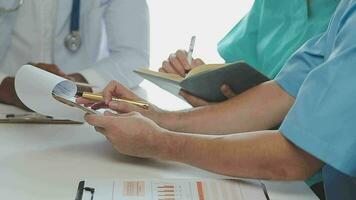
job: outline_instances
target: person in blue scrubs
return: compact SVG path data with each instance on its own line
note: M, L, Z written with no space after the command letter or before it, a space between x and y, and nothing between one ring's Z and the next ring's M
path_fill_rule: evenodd
M231 176L276 180L304 180L324 167L323 175L325 179L326 192L328 200L348 198L356 199L354 188L356 173L356 51L356 0L341 0L326 32L310 40L294 54L274 80L259 85L225 102L189 110L169 112L162 110L151 104L147 110L130 104L111 101L112 96L137 100L143 100L117 82L112 82L104 89L103 94L108 107L123 114L107 113L103 116L87 115L85 119L107 138L120 153L133 156L178 161L218 173ZM269 129L281 123L279 130L269 130ZM346 186L340 187L333 186L340 181ZM81 104L90 102L79 98Z

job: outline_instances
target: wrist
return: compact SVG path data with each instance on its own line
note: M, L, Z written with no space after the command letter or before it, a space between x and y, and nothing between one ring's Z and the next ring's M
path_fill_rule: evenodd
M161 137L158 143L156 143L160 146L158 147L159 151L158 158L163 160L167 160L176 161L181 160L180 157L184 157L184 153L186 141L184 135L164 129L161 133L160 136Z
M160 126L169 130L178 131L180 130L179 125L180 122L178 118L179 113L175 112L172 112L160 110L156 113L155 119L156 123Z

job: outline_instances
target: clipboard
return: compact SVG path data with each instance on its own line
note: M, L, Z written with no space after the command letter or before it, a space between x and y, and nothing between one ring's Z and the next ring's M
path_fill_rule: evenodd
M93 181L81 180L78 185L77 191L75 196L75 200L100 200L104 199L121 200L132 200L136 199L145 200L193 200L212 199L216 200L225 199L237 199L234 197L240 197L247 200L251 199L256 200L268 200L270 199L265 186L260 180L245 180L223 179L197 179L193 178L187 179L130 179L126 179ZM234 196L230 196L227 194L234 194Z
M81 105L77 103L70 100L64 98L53 93L52 94L53 98L62 103L72 107L78 108L83 111L89 114L101 114L101 113L97 111L87 107Z
M70 120L62 119L56 119L50 116L47 116L36 113L26 113L22 114L0 114L0 123L10 123L37 124L83 124L83 122L79 122ZM90 108L81 105L69 100L59 96L53 94L53 97L57 100L61 102L72 107L75 107L80 109L86 113L93 114L101 114L101 113Z
M17 124L15 123L31 124L83 124L82 122L78 122L69 120L59 119L55 119L52 117L43 115L36 113L26 113L24 114L6 114L0 115L0 123L12 123Z

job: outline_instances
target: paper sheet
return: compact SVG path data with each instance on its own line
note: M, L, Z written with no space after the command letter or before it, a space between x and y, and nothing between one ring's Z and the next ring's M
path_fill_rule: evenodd
M85 112L77 108L66 105L60 102L53 98L52 92L57 95L67 99L74 100L74 97L77 91L77 88L74 82L68 80L53 74L30 65L23 65L17 72L15 79L15 89L17 94L20 99L26 106L34 111L39 113L45 115L51 116L58 119L67 119L80 122L84 121Z
M104 181L85 181L85 186L95 188L94 199L99 200L266 200L266 197L263 191L263 189L259 181L218 180L214 179L205 179L201 180L189 179L144 179L140 180L134 179L128 179L124 180ZM84 191L82 200L91 200L91 194Z

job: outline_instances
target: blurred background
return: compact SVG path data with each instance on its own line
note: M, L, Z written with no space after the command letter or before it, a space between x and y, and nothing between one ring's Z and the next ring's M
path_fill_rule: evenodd
M187 49L192 35L196 35L197 37L193 56L200 57L205 61L209 63L218 63L223 62L216 51L217 43L249 10L253 3L253 0L215 0L211 1L207 0L181 0L177 1L169 0L147 0L150 9L151 31L151 68L158 69L164 59L168 58L169 54L178 49Z

